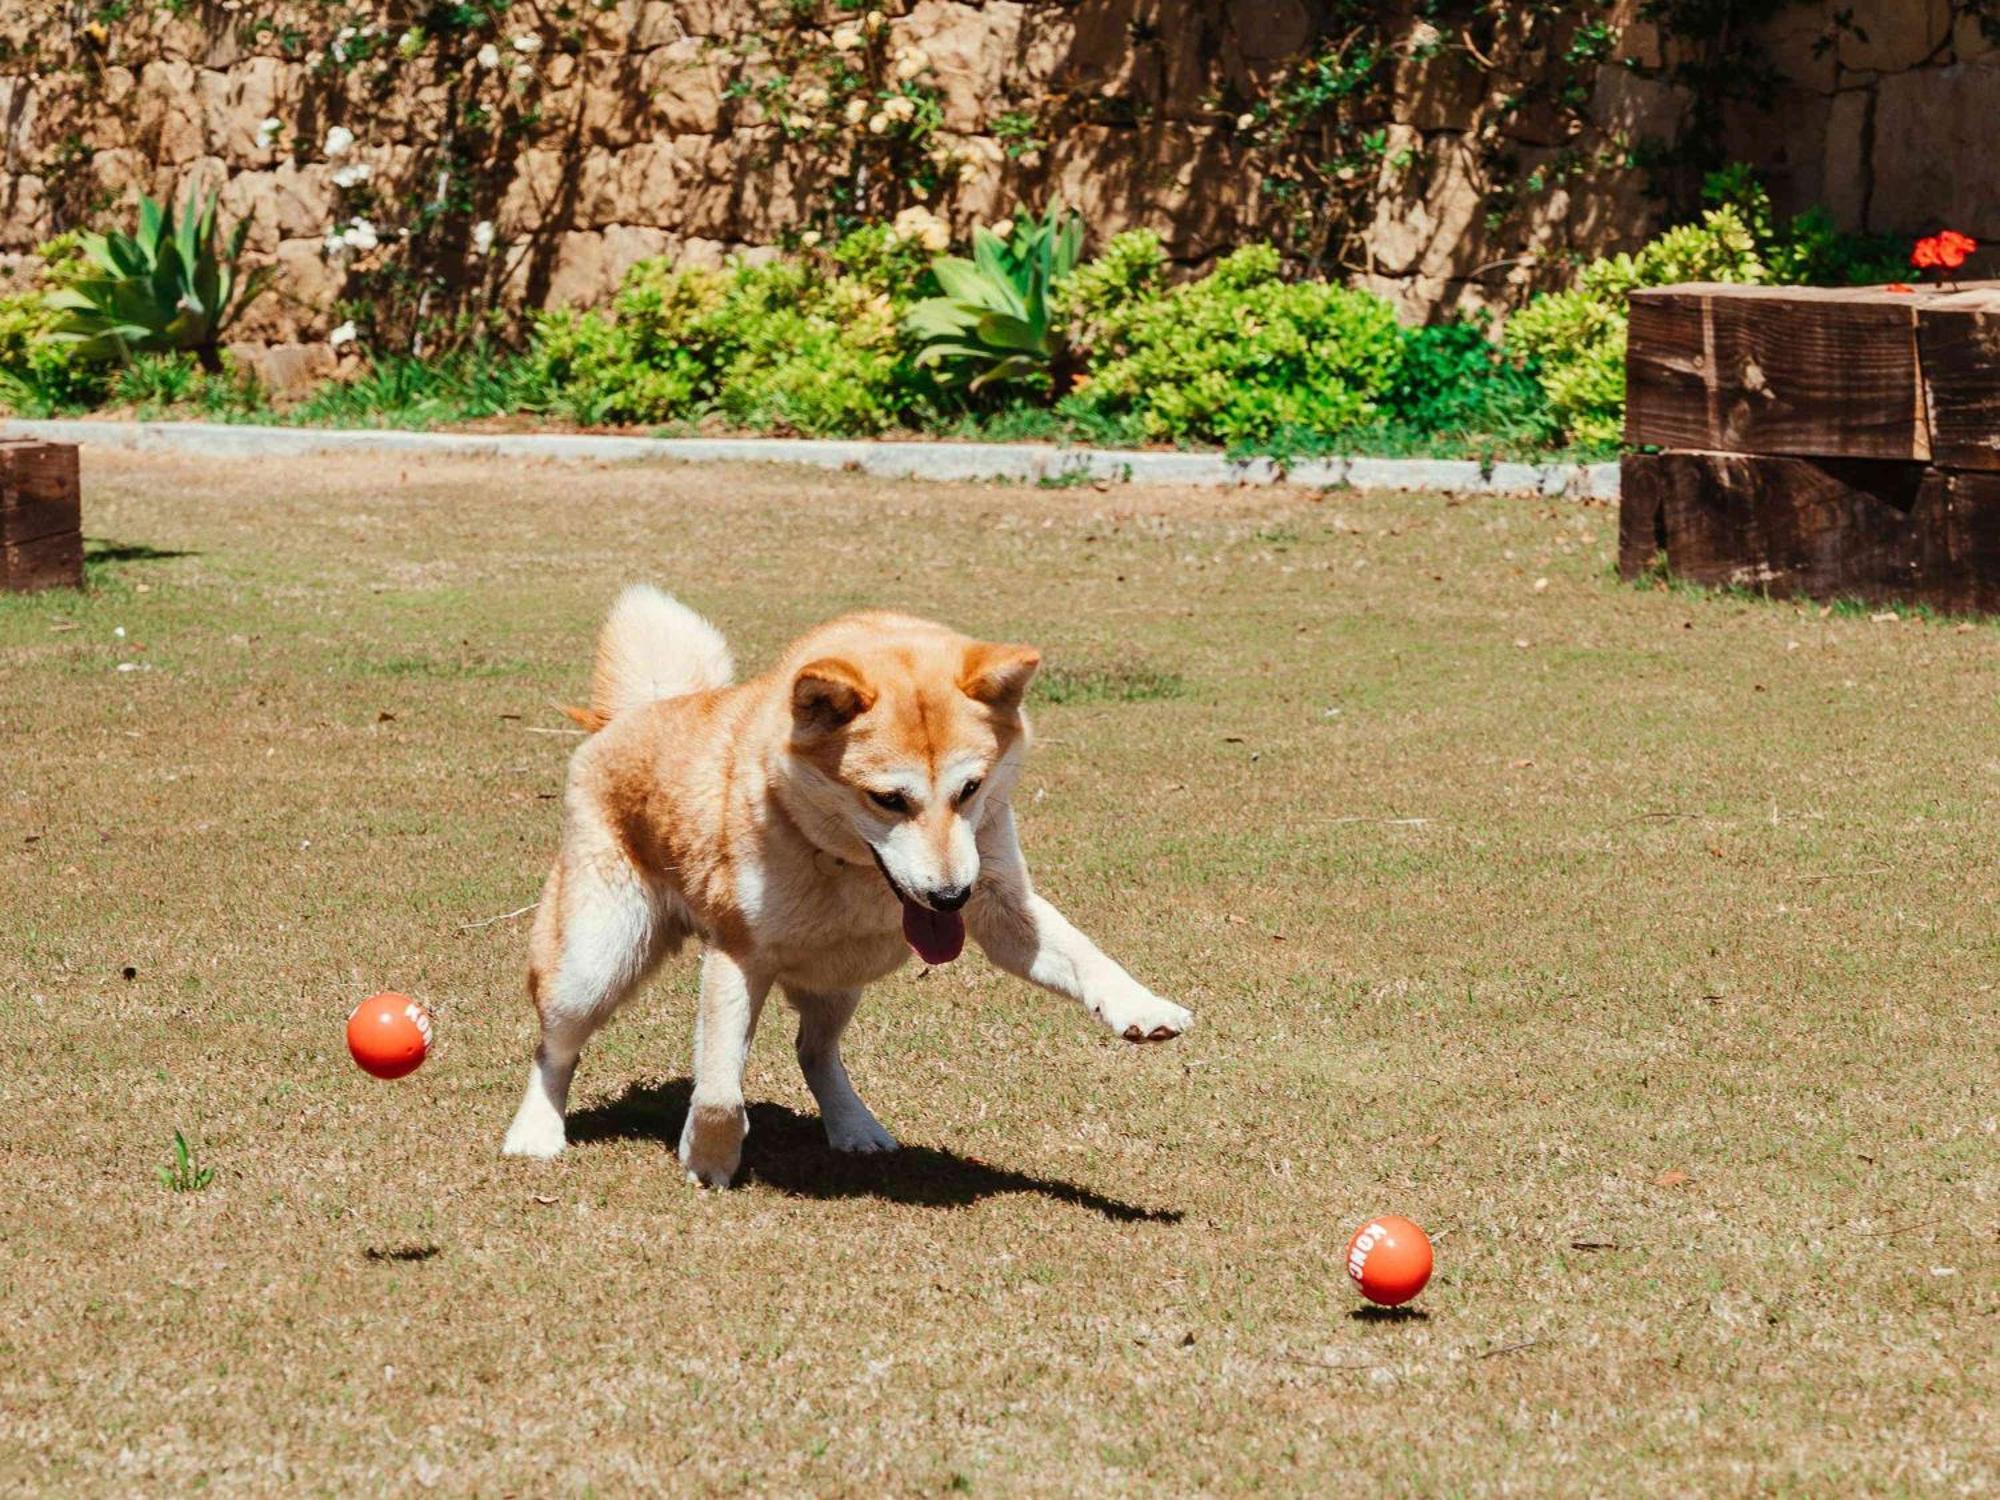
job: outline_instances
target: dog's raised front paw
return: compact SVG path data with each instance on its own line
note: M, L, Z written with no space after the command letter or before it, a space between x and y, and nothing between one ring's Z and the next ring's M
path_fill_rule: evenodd
M722 1106L697 1104L690 1109L680 1142L679 1157L691 1183L718 1189L729 1187L740 1165L743 1141L748 1131L747 1112L742 1105Z
M1095 1013L1113 1031L1127 1041L1139 1043L1171 1040L1188 1029L1194 1018L1190 1011L1139 988L1135 993L1095 1008Z
M866 1110L855 1115L826 1119L825 1126L829 1146L835 1151L851 1153L881 1153L898 1150L898 1141Z

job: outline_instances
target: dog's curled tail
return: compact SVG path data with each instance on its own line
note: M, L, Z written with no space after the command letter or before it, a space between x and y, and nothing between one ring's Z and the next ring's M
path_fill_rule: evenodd
M706 619L654 586L641 584L628 587L614 603L598 636L588 709L568 709L570 716L587 729L597 730L622 711L661 699L727 686L735 674L730 652L720 633Z

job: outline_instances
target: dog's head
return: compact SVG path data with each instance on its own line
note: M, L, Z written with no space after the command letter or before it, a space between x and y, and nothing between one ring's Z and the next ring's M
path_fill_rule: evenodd
M1032 647L975 641L923 622L877 617L854 628L832 630L791 674L791 788L812 809L814 832L836 855L874 862L904 907L905 933L920 955L934 964L955 957L964 939L958 911L970 898L979 873L978 830L989 809L1005 798L1018 774L1027 734L1021 702L1040 660Z

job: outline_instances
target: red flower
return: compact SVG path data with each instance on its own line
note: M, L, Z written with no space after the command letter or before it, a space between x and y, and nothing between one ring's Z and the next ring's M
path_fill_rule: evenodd
M1914 246L1911 258L1912 265L1920 269L1945 269L1956 270L1964 265L1968 257L1977 247L1977 240L1956 230L1946 230L1937 235L1919 239Z

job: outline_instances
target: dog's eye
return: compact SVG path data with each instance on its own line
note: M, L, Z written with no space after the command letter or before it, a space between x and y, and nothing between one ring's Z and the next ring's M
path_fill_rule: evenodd
M867 794L872 801L887 811L898 813L906 813L911 809L906 795L896 792L883 792L869 791Z
M969 802L979 789L981 785L981 780L975 778L965 784L958 794L957 801L960 806Z

